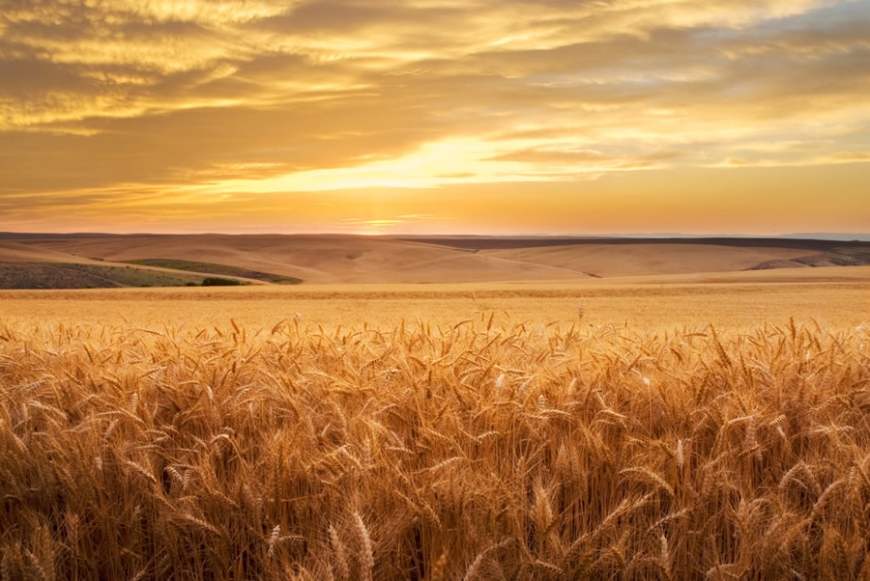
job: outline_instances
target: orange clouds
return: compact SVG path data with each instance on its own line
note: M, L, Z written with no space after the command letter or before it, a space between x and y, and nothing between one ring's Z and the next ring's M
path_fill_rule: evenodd
M870 198L863 187L870 150L870 70L870 1L773 0L679 1L446 0L368 1L188 0L117 1L8 0L0 19L0 229L124 230L150 228L205 231L238 228L231 216L245 216L245 227L278 230L346 230L364 223L379 230L468 231L600 232L633 229L648 231L717 231L703 210L719 217L721 231L870 230ZM837 184L837 195L850 201L831 215L829 193L794 186L789 200L782 185L798 175ZM753 194L713 195L685 185L684 180L735 182ZM636 196L637 216L623 206L626 198ZM836 178L844 171L863 180L847 183ZM770 168L775 180L744 168ZM486 211L490 205L515 209L515 214Z

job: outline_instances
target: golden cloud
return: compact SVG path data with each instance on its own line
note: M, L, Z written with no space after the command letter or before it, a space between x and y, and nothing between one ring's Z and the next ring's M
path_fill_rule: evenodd
M110 0L7 0L0 21L0 197L15 201L15 219L37 223L52 201L94 219L136 207L141 216L199 204L238 211L242 199L253 216L277 195L309 199L315 193L396 188L450 189L495 184L585 183L631 170L662 174L683 168L819 166L866 162L870 153L870 116L867 109L870 0L726 0L714 3L697 0L407 0L400 3L384 0ZM391 216L366 216L365 221L394 220ZM447 215L440 206L427 213Z

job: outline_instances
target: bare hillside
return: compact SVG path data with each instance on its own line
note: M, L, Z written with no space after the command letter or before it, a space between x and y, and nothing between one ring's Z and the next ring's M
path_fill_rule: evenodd
M651 277L658 281L673 277L697 277L722 276L751 271L753 280L820 280L826 277L842 278L839 267L870 265L870 244L802 240L762 239L580 239L472 237L402 238L328 235L156 235L122 236L92 235L30 236L0 238L0 263L74 263L99 264L137 268L185 262L213 265L212 273L238 272L237 276L251 278L243 272L255 272L264 283L288 277L316 284L370 283L379 284L407 283L582 282L592 279ZM782 271L807 271L784 275Z

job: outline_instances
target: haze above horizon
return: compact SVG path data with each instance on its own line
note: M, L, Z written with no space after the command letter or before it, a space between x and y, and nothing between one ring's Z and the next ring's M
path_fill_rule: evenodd
M660 231L705 236L773 236L804 232L840 237L870 232L870 32L870 0L587 1L537 0L209 0L87 0L82 2L10 0L0 14L0 231L33 232L273 233L474 234L621 236Z
M616 234L605 233L590 235L577 234L567 235L562 234L530 233L521 234L499 233L482 234L472 233L410 233L404 232L382 233L360 233L321 231L288 233L284 232L238 233L214 231L190 232L158 232L136 231L119 233L92 231L38 232L12 231L0 231L0 239L55 238L61 239L113 237L238 236L267 237L271 236L308 237L348 237L402 239L464 239L536 240L595 241L683 241L690 242L700 240L764 240L777 241L800 240L829 242L848 241L870 242L870 233L790 233L778 235L764 235L717 233L702 234L654 233Z

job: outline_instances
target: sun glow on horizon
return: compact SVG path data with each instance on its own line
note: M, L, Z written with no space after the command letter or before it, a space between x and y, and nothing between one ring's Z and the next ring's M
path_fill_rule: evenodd
M228 180L199 188L204 193L246 192L251 193L331 191L373 188L427 189L450 184L499 183L522 181L548 181L565 179L565 173L551 171L544 174L534 162L501 160L497 157L518 148L523 149L536 142L522 141L496 143L471 139L447 139L441 141L425 143L415 151L392 159L360 160L358 165L302 171L254 180ZM597 174L608 169L598 164L573 168L572 172Z

